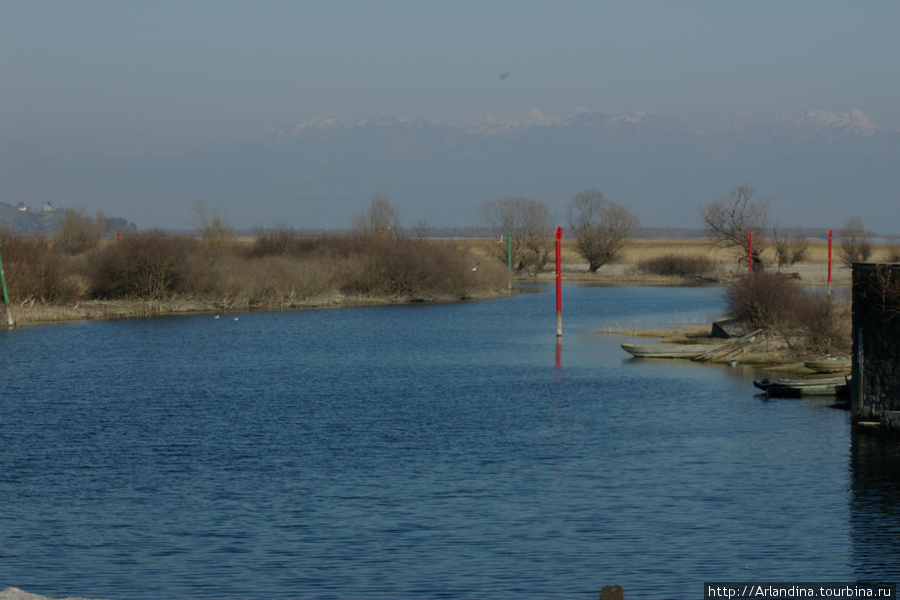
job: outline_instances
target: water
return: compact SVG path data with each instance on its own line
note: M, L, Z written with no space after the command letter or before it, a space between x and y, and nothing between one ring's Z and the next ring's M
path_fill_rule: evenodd
M625 337L596 331L623 325L670 326L720 316L723 300L716 288L572 287L564 288L564 336L557 347L552 290L492 302L167 318L26 328L0 333L0 588L12 586L47 595L134 599L183 598L595 598L603 585L622 584L629 599L700 597L703 581L839 581L900 579L900 455L895 444L851 436L848 414L818 400L766 401L754 396L753 371L674 361L632 360L618 347Z

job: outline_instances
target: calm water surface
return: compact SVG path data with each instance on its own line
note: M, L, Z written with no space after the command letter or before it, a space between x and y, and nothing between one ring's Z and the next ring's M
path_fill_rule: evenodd
M723 309L720 289L585 287L564 287L564 336L557 348L553 290L493 302L168 318L24 328L0 334L0 584L52 596L78 595L116 600L174 598L595 598L602 585L619 583L629 599L702 597L702 582L714 580L815 581L900 580L900 457L895 444L851 436L848 414L822 401L767 401L754 396L753 371L673 361L637 361L618 348L624 337L597 329L670 326L717 318Z

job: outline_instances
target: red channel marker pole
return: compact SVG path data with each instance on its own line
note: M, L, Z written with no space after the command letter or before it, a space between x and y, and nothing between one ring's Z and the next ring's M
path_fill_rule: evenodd
M832 272L832 244L833 232L830 228L828 231L828 271L827 275L828 291L828 295L831 296Z
M562 227L556 227L555 234L556 262L556 304L557 326L557 336L559 339L562 335L561 297L561 241L563 229Z

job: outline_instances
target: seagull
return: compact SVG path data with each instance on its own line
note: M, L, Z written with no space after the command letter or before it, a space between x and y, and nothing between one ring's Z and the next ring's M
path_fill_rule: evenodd
M471 268L472 271L476 271L478 266L479 266L482 261L479 261L476 265Z
M219 319L220 317L219 315L215 315L214 317L215 319Z
M237 321L240 319L237 317L236 317L232 320Z
M509 73L508 71L501 74L500 74L499 78L502 80L503 80L509 77Z

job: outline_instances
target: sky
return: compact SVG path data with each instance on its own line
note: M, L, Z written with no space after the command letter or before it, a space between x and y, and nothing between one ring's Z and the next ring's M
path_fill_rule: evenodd
M767 119L802 107L843 113L857 108L884 128L900 130L900 44L897 40L900 1L674 1L475 0L263 1L200 0L106 1L0 0L0 137L48 152L90 149L110 153L180 153L202 145L240 141L309 120L328 117L359 119L406 116L453 124L487 116L506 120L531 107L549 115L577 106L614 116L641 110L666 114L704 131L713 129L741 111Z

